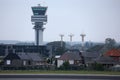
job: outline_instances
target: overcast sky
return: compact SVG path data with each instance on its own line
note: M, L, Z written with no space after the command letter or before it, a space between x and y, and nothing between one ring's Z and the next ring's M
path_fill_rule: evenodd
M31 17L32 13L31 6L37 6L37 4L42 3L43 3L48 6L48 10L47 12L48 18L48 22L44 27L46 28L44 32L44 41L53 41L60 40L59 34L63 34L65 35L64 39L65 41L69 41L69 37L67 36L71 33L74 34L73 41L81 41L80 33L85 33L86 35L85 40L88 41L93 41L97 42L104 41L107 37L113 38L117 41L120 41L120 0L0 0L0 40L10 40L29 41L34 41L35 37L33 26L31 22Z

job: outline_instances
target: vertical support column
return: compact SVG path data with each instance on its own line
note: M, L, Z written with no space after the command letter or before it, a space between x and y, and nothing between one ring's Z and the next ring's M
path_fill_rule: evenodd
M39 29L35 29L35 45L39 45Z
M39 45L43 45L43 29L40 29L39 32Z
M35 31L35 45L39 46L37 45L43 45L43 34L44 28L39 26L36 26L34 27Z

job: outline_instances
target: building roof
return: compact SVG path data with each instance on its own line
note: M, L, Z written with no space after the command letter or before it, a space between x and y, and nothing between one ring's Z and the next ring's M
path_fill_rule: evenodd
M101 54L97 52L82 52L82 56L85 57L95 58L99 56Z
M69 52L65 52L59 59L60 60L81 60L81 58L80 53L76 52L67 51Z
M30 60L30 57L25 53L17 53L17 55L21 58L19 59L26 60Z
M37 53L28 53L28 56L34 61L40 61L44 59Z
M98 58L94 59L94 63L95 62L103 64L120 64L120 63L111 58L112 57L106 56L99 56Z
M120 49L113 49L108 51L104 54L106 55L109 56L113 57L111 56L116 57L120 57Z
M60 58L60 55L56 55L55 57L56 59Z
M9 53L4 59L5 60L9 60L20 59L20 58L17 54L13 53Z
M94 59L95 59L100 56L100 53L96 52L82 52L82 55L84 58L85 63L92 63Z
M18 55L21 59L28 60L39 61L43 60L41 56L37 53L18 53Z
M11 60L16 59L27 60L38 61L42 61L43 60L41 56L37 53L10 53L3 59L10 59Z

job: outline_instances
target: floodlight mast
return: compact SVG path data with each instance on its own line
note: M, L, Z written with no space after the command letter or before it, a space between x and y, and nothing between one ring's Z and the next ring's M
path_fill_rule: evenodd
M47 17L46 12L48 7L43 6L42 7L39 3L38 6L36 6L32 7L33 15L31 17L31 22L33 23L34 27L33 29L35 29L35 45L40 46L38 45L43 45L43 32L45 28L42 26L45 25L47 22Z
M82 39L82 50L84 50L84 39L86 35L87 34L82 34L84 33L80 34L80 35Z
M64 35L62 34L58 35L61 37L61 47L63 47L63 39Z
M70 38L70 46L72 46L72 40L74 35L72 34L68 35Z

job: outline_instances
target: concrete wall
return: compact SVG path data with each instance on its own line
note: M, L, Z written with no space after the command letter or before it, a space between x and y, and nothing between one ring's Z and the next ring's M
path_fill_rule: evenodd
M37 40L39 44L38 45L43 45L43 30L39 29L41 30L35 30L35 44L37 45Z
M63 60L57 60L57 67L59 67L65 62Z
M62 66L65 61L66 60L57 60L57 67L58 67ZM69 60L69 64L74 64L74 60Z

